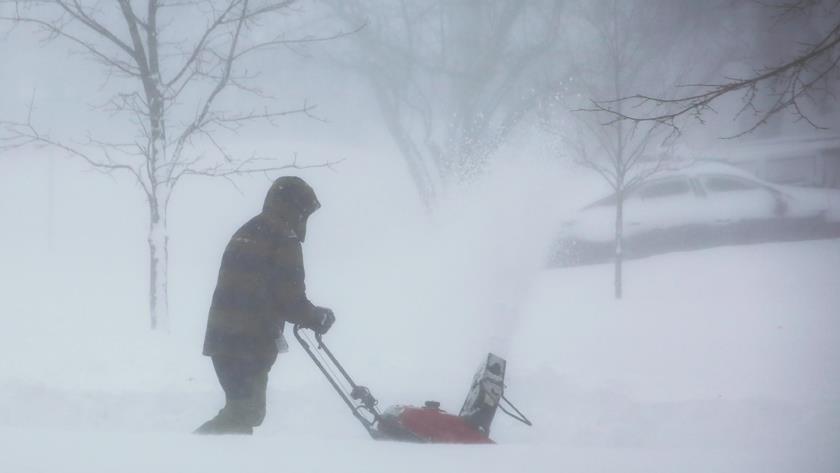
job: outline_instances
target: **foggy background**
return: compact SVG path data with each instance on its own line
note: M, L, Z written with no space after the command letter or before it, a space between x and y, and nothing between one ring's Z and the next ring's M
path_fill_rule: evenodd
M222 179L187 175L173 192L167 216L169 318L163 328L149 329L149 207L142 189L126 175L102 173L55 146L21 145L13 130L0 155L0 319L0 435L10 448L0 463L11 471L104 471L135 457L137 470L182 468L198 456L204 468L243 465L264 471L282 454L288 467L301 471L364 471L370 457L375 471L441 468L462 471L507 471L523 461L532 471L833 471L840 462L834 446L840 441L838 294L840 255L836 226L815 238L792 238L664 252L624 261L623 296L615 299L612 252L596 264L566 265L555 260L563 224L614 190L588 163L606 163L615 144L609 111L581 110L638 94L667 98L685 95L677 84L719 83L781 65L838 28L837 2L803 2L801 15L746 1L313 1L299 1L252 27L252 38L330 38L265 49L238 65L261 96L230 87L215 102L219 110L291 109L314 105L310 113L285 116L213 134L231 156L270 156L275 164L331 165L327 168L267 172ZM327 339L350 371L386 405L440 400L447 411L457 411L476 367L489 350L508 359L508 394L536 423L532 430L498 417L492 435L501 445L493 452L369 442L296 344L277 361L270 375L268 417L252 443L188 437L224 400L208 358L200 356L207 314L223 248L235 230L258 212L273 177L298 174L313 186L323 206L310 220L304 249L308 298L335 311L338 320ZM646 132L646 123L621 125L648 163L712 160L730 163L765 180L817 192L829 215L838 210L840 135L836 69L831 69L824 86L810 91L799 112L789 108L771 116L777 84L723 96L698 120L690 114ZM114 74L67 40L51 40L34 25L0 21L0 123L27 121L62 143L99 153L88 136L120 142L140 139L130 116L101 109L115 94L138 91L139 84ZM210 8L166 19L164 33L179 39L201 35ZM766 150L813 160L775 176L753 158ZM80 2L119 32L126 26L112 2ZM191 116L201 90L176 101L171 122ZM202 137L187 152L219 160L220 151ZM0 11L6 19L38 7L3 2ZM621 110L650 114L661 108L629 105ZM88 459L104 441L110 454ZM317 458L324 444L335 456ZM840 58L836 45L825 61Z

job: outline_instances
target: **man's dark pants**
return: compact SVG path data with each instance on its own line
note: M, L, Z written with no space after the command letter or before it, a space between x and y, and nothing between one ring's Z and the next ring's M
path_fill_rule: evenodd
M242 358L223 356L213 356L212 361L219 381L224 391L226 399L225 405L215 417L197 429L195 433L221 434L230 433L251 434L254 427L261 425L266 413L266 394L268 374L277 357L275 353L273 356L264 358Z

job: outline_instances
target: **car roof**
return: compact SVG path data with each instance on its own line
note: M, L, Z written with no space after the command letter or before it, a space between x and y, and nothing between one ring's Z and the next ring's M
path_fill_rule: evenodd
M654 182L661 179L677 177L694 178L706 175L724 175L733 176L750 180L771 188L777 188L777 186L761 179L755 175L733 165L718 161L712 160L700 159L696 160L672 161L664 161L662 170L652 175L641 183L627 191L632 192L648 183ZM607 195L601 197L584 208L589 208L615 196L615 192L612 192Z
M651 176L650 180L654 180L659 178L680 176L691 177L697 177L703 175L729 175L759 182L763 184L769 184L754 175L735 166L718 161L704 160L695 160L693 161L679 161L671 163L666 163L664 170Z

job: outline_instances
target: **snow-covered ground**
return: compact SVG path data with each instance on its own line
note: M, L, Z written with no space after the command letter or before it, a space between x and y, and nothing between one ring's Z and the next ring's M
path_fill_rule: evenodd
M531 429L500 415L493 425L493 447L413 445L373 442L366 435L297 346L279 359L270 376L267 419L252 438L198 438L189 433L221 408L222 396L209 361L200 354L207 309L223 247L233 231L259 209L268 183L265 179L244 180L237 190L205 181L191 181L174 202L170 217L172 324L165 334L147 330L143 201L133 189L110 180L84 177L64 162L56 161L54 202L47 202L46 160L0 161L0 323L0 472L167 472L171 471L420 472L835 472L840 470L840 319L840 240L766 244L671 254L626 262L625 299L613 301L611 265L544 270L545 254L556 235L556 224L600 193L595 181L550 163L516 163L486 177L448 202L431 218L423 214L398 162L360 146L340 172L306 174L325 206L312 218L305 249L309 298L336 311L338 321L326 339L358 381L368 385L383 405L439 400L448 411L458 411L473 373L489 350L508 358L508 396L536 423Z
M0 344L3 350L0 389L0 472L71 472L230 471L467 472L837 472L840 468L840 319L840 240L771 244L670 254L626 263L626 298L619 302L609 299L611 266L605 265L544 271L528 286L517 316L506 319L507 341L498 342L500 332L474 329L477 319L442 324L443 317L430 315L426 323L389 324L385 316L364 315L364 309L344 298L338 325L328 338L353 374L369 386L385 405L439 399L448 410L457 410L486 347L493 345L509 359L508 395L536 422L530 429L500 415L493 428L497 446L433 446L370 441L296 346L272 370L267 421L252 438L204 438L188 434L220 406L221 396L208 361L199 355L201 332L186 324L174 327L168 335L152 334L106 320L115 314L91 314L59 322L38 311L44 301L7 304Z

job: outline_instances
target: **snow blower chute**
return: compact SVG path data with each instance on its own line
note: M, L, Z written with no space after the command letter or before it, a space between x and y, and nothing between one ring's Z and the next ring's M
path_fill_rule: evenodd
M423 407L396 405L382 411L377 407L378 403L367 387L356 384L323 341L321 335L308 330L305 335L301 326L294 326L295 337L357 419L374 439L434 443L489 444L495 443L489 437L490 427L497 409L530 427L531 423L504 395L505 360L491 353L476 374L459 415L450 414L440 409L440 403L428 400Z

